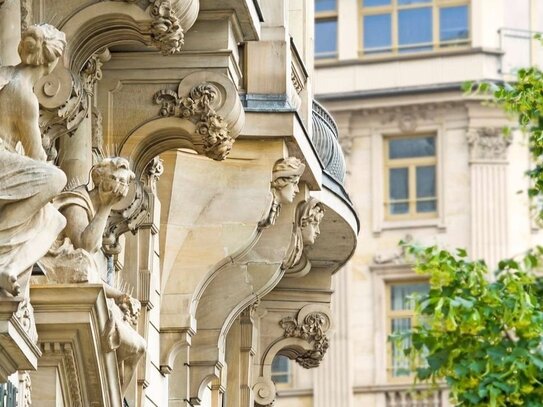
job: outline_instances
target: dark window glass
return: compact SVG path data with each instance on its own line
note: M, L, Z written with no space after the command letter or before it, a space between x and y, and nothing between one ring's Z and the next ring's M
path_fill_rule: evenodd
M336 53L337 45L337 19L331 19L329 20L317 20L315 24L316 33L315 38L315 53L317 58L330 57L335 57Z
M414 157L435 156L435 137L418 137L416 138L410 138L394 139L389 141L389 159L409 158Z
M380 6L389 5L391 4L391 0L362 0L362 2L363 6L368 7Z
M408 200L408 168L394 168L390 170L390 200Z
M278 355L273 359L272 364L272 378L275 383L288 383L290 379L290 362L288 358L282 355Z
M398 13L398 27L399 35L398 42L400 47L400 51L405 52L423 51L432 49L432 9L428 7L421 8L401 10ZM417 48L416 44L426 44Z
M315 0L315 10L316 12L325 11L335 11L336 9L336 0Z
M378 14L376 15L370 15L364 16L363 23L363 30L364 48L367 53L388 52L390 51L392 41L391 34L391 14Z
M434 165L430 166L420 166L416 168L416 180L417 198L421 198L436 197L436 169Z
M467 6L459 6L455 7L440 8L440 41L449 41L467 39L469 35L468 20L468 10Z

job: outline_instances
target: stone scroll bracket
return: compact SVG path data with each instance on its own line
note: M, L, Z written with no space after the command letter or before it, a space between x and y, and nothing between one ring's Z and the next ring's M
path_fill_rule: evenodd
M208 71L200 71L189 75L183 79L179 85L177 92L167 89L161 90L154 95L154 102L160 105L159 113L160 117L177 117L191 121L195 126L193 137L193 143L195 150L215 160L224 160L229 153L244 123L244 111L235 86L229 78L224 75Z
M329 346L328 334L332 325L331 311L329 307L319 304L309 304L300 309L295 317L289 316L278 319L277 313L271 312L266 313L261 320L261 329L268 327L282 333L282 335L267 343L261 343L260 348L264 350L256 367L259 375L254 382L253 390L256 406L271 406L276 398L276 388L271 378L272 374L271 369L273 359L278 355L283 355L296 362L306 369L318 367L324 356Z

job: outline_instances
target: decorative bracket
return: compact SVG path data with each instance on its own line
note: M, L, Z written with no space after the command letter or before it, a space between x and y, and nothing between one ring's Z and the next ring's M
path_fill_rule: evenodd
M244 112L235 87L226 76L210 72L198 72L187 76L180 84L177 93L168 89L161 90L154 95L154 102L161 105L159 113L161 117L169 117L173 116L189 120L196 125L195 134L197 138L194 144L202 145L204 154L215 160L224 160L230 151L243 123Z

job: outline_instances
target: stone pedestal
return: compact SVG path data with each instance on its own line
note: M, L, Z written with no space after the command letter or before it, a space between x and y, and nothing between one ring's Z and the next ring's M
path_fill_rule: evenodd
M8 376L19 370L35 370L41 353L36 344L37 337L32 308L28 300L18 297L13 298L5 298L0 301L0 382L7 382Z

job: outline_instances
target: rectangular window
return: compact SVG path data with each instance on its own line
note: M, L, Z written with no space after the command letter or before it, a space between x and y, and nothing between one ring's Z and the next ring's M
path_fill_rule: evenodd
M387 323L389 335L400 333L410 330L413 325L417 322L414 319L414 298L423 296L429 292L429 284L425 282L411 282L405 283L392 283L387 285ZM389 344L388 363L388 375L391 379L411 376L411 368L409 360L404 354L404 350L410 346L410 340L406 339L400 343L392 341Z
M385 210L386 218L392 220L418 218L431 218L437 216L437 180L436 137L427 135L422 136L402 137L390 137L385 139L385 155L384 159L385 165Z
M469 44L469 0L358 0L360 5L361 43L361 53L367 55L381 53L391 54L419 52L425 52Z
M292 380L291 368L290 359L286 357L281 355L277 355L272 362L272 381L276 384L291 384Z
M337 0L316 0L315 3L315 58L321 59L328 58L337 58Z

